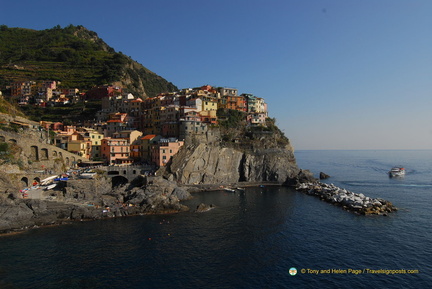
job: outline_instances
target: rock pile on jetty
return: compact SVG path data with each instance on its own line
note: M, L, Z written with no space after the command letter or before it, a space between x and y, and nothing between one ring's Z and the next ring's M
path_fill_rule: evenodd
M345 189L340 188L332 184L328 184L319 182L311 182L307 183L301 183L296 186L296 190L307 194L316 196L325 201L342 207L345 210L364 215L386 215L391 212L397 211L397 208L390 202L380 198L371 198L364 195L351 192Z

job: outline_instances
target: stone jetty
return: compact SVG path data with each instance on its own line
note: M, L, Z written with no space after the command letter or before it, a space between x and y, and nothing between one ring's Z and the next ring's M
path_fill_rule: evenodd
M390 202L380 198L371 198L361 194L354 193L345 189L340 188L332 184L328 184L319 182L304 182L306 183L301 183L296 186L296 190L306 193L306 194L316 196L325 201L339 206L348 211L363 215L386 215L391 212L397 211L397 208Z

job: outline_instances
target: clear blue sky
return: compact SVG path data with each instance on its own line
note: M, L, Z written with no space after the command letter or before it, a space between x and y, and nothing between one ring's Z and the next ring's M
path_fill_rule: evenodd
M271 117L275 117L279 126L290 139L296 149L432 149L432 0L211 0L152 0L94 1L2 0L0 24L41 30L51 28L58 24L63 27L70 24L82 25L95 32L114 49L122 52L181 88L200 86L206 84L236 88L242 93L249 93L265 98L269 106Z

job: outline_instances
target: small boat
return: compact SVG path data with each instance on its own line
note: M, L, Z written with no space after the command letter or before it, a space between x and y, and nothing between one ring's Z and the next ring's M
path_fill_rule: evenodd
M231 188L224 188L225 191L234 192L236 192L236 190Z
M93 179L96 174L96 172L88 172L84 173L81 173L79 176L79 178L86 179Z
M393 178L394 177L403 177L405 174L405 168L401 167L394 167L387 173L389 173L389 177Z
M53 175L53 176L46 178L40 181L40 184L43 185L47 185L51 183L54 179L58 178L58 175Z
M46 185L45 190L50 190L56 187L58 185L56 184L52 184L47 186Z

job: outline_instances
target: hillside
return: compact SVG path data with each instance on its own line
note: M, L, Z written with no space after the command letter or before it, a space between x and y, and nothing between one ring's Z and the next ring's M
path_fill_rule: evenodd
M15 105L10 103L3 98L4 97L0 95L0 114L3 113L13 116L24 116L24 115L20 109ZM0 116L0 121L1 123L2 119Z
M88 30L82 26L76 26L70 25L64 28L59 26L41 31L19 28L9 28L4 25L0 25L0 90L4 88L14 81L35 80L55 80L60 81L63 88L78 88L83 91L95 86L114 83L126 89L137 96L154 96L161 92L166 92L178 90L176 86L154 73L135 61L121 53L117 52L103 41L95 32Z

